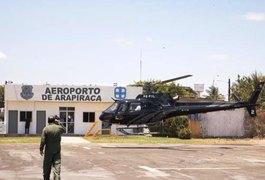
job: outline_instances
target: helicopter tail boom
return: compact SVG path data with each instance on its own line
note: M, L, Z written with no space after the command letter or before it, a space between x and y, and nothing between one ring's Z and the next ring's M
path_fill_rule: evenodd
M247 107L247 110L249 114L251 117L255 117L257 115L256 112L256 107L254 106L251 106Z

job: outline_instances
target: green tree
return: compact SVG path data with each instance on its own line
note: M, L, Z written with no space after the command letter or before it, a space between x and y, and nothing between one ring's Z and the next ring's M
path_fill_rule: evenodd
M4 86L0 85L0 108L3 108L4 106Z
M241 99L245 101L247 101L251 95L252 91L253 92L260 81L265 81L265 76L264 76L260 73L254 72L250 76L246 76L240 77L242 76L238 75L238 79L233 84L231 88L233 94L237 95ZM264 109L265 109L265 89L264 87L259 97L257 104L260 104L260 107Z
M218 87L216 87L212 85L213 86L208 87L210 88L206 90L207 94L209 95L206 97L212 100L224 100L224 95L220 94L219 91Z

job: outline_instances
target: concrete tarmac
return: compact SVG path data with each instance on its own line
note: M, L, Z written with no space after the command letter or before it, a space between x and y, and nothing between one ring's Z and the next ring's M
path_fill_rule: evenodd
M169 179L192 180L206 180L221 179L244 180L265 179L265 157L264 152L265 148L265 144L253 145L243 144L237 145L233 144L227 145L199 145L177 144L178 145L169 144L93 144L79 137L63 137L62 144L62 167L61 174L62 180L85 180L89 179L96 180L129 180L138 178L143 179ZM25 180L42 179L42 167L43 157L39 155L39 144L0 144L0 180L13 180L18 179ZM51 180L53 175L51 172Z

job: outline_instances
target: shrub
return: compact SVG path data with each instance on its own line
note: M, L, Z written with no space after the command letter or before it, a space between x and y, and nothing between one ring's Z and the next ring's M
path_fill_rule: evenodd
M258 111L257 112L257 116L253 118L247 118L245 122L245 136L248 137L252 138L255 137L264 138L265 136L265 112L260 110Z
M164 132L165 132L167 136L173 137L177 137L183 139L190 139L191 137L191 130L189 126L189 122L187 116L181 116L177 117L174 117L166 120L164 124Z
M178 137L181 139L191 139L191 133L192 135L191 130L190 128L183 128L181 129L180 129L178 133Z

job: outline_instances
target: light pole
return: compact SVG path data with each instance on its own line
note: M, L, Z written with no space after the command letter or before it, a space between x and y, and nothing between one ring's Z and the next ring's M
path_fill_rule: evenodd
M229 77L228 80L228 102L230 102L230 98L231 90L231 81Z
M142 79L142 49L140 49L140 82Z

